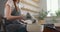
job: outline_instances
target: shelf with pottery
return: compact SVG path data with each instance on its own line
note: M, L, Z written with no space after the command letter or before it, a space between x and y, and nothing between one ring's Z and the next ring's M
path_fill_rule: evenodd
M38 11L40 9L35 7L25 4L23 4L24 7L22 8L26 8L34 11Z
M26 4L39 8L39 5L32 1L27 0L23 0L23 1L20 2Z
M23 10L32 12L36 13L40 13L37 11L31 10L27 8L20 8Z
M40 0L31 0L37 3L39 3Z

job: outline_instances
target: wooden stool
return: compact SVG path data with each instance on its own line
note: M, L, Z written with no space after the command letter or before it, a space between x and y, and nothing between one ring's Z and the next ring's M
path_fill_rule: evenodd
M5 21L4 17L3 18L1 14L0 16L0 31L2 32L6 32L6 27L4 22ZM3 20L4 20L4 21L3 21Z

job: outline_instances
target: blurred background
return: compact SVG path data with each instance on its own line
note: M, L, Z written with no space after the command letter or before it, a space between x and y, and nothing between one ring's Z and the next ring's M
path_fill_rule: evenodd
M20 1L21 4L19 5L24 7L21 8L21 14L25 15L26 16L27 13L29 13L33 19L34 18L36 20L36 23L35 24L32 23L32 24L28 24L27 30L31 32L39 32L41 30L41 31L44 30L42 29L43 26L42 26L42 24L53 24L57 26L60 26L59 24L60 24L60 0L22 0ZM5 6L4 6L7 0L0 0L0 12L4 16L4 8ZM42 30L41 29L42 29Z

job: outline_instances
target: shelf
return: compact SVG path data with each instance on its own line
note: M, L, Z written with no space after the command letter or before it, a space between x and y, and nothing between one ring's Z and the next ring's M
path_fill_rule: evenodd
M22 4L25 6L22 8L26 8L34 11L39 11L39 8L34 7L26 4Z
M33 2L34 1L22 0L24 1L20 1L25 4L26 4L39 8L39 5Z
M40 0L31 0L37 3L39 3Z
M36 11L35 11L25 8L21 8L22 10L29 11L35 13L40 13Z

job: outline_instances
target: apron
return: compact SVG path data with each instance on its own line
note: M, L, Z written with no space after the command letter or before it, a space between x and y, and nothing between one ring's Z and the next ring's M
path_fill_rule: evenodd
M27 32L26 27L26 25L25 27L22 23L21 25L17 20L14 20L10 21L6 21L7 32ZM11 14L13 16L19 16L21 14L20 11L16 11L16 9L14 9Z
M21 15L21 11L20 10L16 11L16 9L14 9L11 14L13 16L20 16ZM18 20L13 20L11 21L7 20L6 23L6 25L13 24L21 24L19 23L20 21L18 23Z

